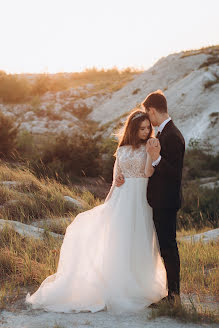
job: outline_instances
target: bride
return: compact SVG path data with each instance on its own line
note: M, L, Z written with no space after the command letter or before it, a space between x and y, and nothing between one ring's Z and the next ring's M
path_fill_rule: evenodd
M166 271L161 256L157 237L152 217L152 209L149 205L146 198L146 191L148 179L153 173L152 161L145 148L146 143L153 133L152 126L146 113L136 110L128 116L117 150L113 173L113 184L104 204L97 206L92 209L79 214L67 228L61 249L57 272L44 280L36 292L32 296L28 293L26 297L26 303L31 304L34 309L39 308L49 311L68 313L86 311L96 312L105 309L113 313L132 312L137 312L167 296L167 290ZM125 182L120 188L116 187L114 183L116 176L121 173L125 176Z

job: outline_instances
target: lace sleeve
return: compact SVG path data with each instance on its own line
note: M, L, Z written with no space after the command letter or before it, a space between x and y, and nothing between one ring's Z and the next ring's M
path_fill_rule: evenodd
M119 159L117 155L114 165L113 172L113 185L118 175L121 175L122 173L119 163Z
M113 191L115 187L115 181L117 177L117 176L122 174L121 168L120 168L118 155L117 154L116 159L114 164L113 173L113 180L112 185L108 194L105 200L105 202L108 201L111 196Z

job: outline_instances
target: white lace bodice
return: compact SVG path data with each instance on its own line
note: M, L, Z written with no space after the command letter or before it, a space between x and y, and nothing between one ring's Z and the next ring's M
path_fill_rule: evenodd
M113 180L115 180L116 176L122 173L123 174L125 178L133 178L146 177L145 172L146 158L146 154L145 145L141 145L138 149L134 149L129 145L125 145L127 146L122 146L118 149L115 163L114 168Z

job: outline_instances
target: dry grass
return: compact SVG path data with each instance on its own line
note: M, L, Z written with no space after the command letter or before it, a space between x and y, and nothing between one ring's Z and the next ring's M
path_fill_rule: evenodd
M203 309L203 308L199 306L198 309L195 305L192 300L190 300L190 304L187 306L184 305L176 302L175 303L174 305L170 305L167 303L161 303L157 309L152 309L152 310L149 316L149 319L154 319L158 317L169 317L175 319L180 322L184 322L186 323L190 322L198 324L213 323L218 323L219 321L217 313L211 311L207 309Z
M200 303L194 304L192 297L189 297L190 304L183 304L175 303L173 307L166 303L161 303L157 309L152 309L149 319L153 319L165 316L173 318L183 322L204 323L219 323L219 312L202 306L202 301L205 301L206 297L210 296L213 302L219 302L219 288L218 284L219 278L219 242L204 243L200 241L195 243L185 242L180 242L178 243L181 262L181 270L180 274L181 278L181 293L188 295L196 295ZM197 232L193 229L189 231L185 231L183 230L177 233L177 236L191 235L197 233L199 233L210 230L206 227Z
M219 281L219 242L214 242L204 243L200 241L195 243L185 242L179 242L179 250L181 261L181 291L186 294L195 293L193 294L199 295L200 299L204 295L212 295L216 296L219 301L219 286L217 282Z
M25 74L18 75L8 74L2 71L1 74L1 79L0 96L5 103L17 103L32 102L37 105L37 103L34 99L42 95L48 91L53 92L67 90L70 88L77 88L86 86L88 84L92 84L92 88L89 92L89 97L96 93L110 93L118 90L131 80L138 74L142 72L141 70L129 67L120 71L117 67L109 69L99 69L95 68L87 69L83 72L67 73L61 73L51 74L43 73L35 75L34 81L30 82ZM82 91L81 97L85 96ZM37 106L35 106L34 110L37 110Z
M24 286L34 286L38 285L49 275L56 271L61 244L61 240L58 240L50 236L47 232L52 231L63 235L69 222L64 220L57 221L57 218L66 217L72 222L77 213L83 210L69 206L62 196L69 196L82 202L85 210L92 208L100 204L100 200L95 198L88 190L78 191L73 188L65 186L52 179L38 179L27 169L10 168L2 164L0 167L0 181L15 181L17 185L9 186L0 185L0 203L3 207L0 213L0 218L7 220L13 219L17 221L29 223L42 219L51 219L49 223L42 224L45 229L44 240L38 240L21 236L12 229L10 229L6 226L1 232L0 239L0 301L1 307L17 298L20 292L20 288Z
M213 86L214 85L219 83L219 76L215 75L215 80L211 81L213 80L205 82L204 87L205 88L209 88Z
M89 83L93 84L93 88L89 91L89 96L95 95L97 93L109 93L117 91L129 82L135 77L143 71L133 68L127 68L123 70L120 70L115 67L111 69L100 69L94 68L85 70L84 72L78 73L73 73L70 79L71 87L76 87L74 88L82 87Z
M61 217L68 212L68 217L73 220L78 211L73 212L65 208L63 197L65 195L78 199L84 202L86 210L101 204L100 200L95 198L91 193L85 190L81 191L62 185L53 180L49 180L37 179L32 173L27 170L9 168L4 165L0 165L0 180L17 181L17 185L13 187L0 186L0 197L1 204L17 199L19 203L11 204L7 210L1 210L1 217L5 219L11 218L28 222L41 218L46 219L51 218L50 222L44 225L45 231L44 240L38 240L21 236L13 230L5 227L1 233L0 240L0 307L4 308L7 304L16 300L22 288L36 289L43 280L48 276L56 272L59 256L60 249L62 241L52 237L46 232L49 231L64 234L68 224L67 221L62 221L52 220L54 218ZM211 242L207 244L201 243L179 242L179 249L181 261L181 292L185 294L193 294L197 295L201 301L203 296L211 296L218 302L219 290L217 282L219 279L219 242ZM215 316L205 310L198 310L191 307L189 309L185 307L170 309L164 307L152 315L166 315L175 317L180 319L185 317L187 321L212 322L215 320ZM177 232L177 237L183 236L205 231L210 228L205 227L199 231L194 230L186 231Z
M61 241L45 234L45 238L41 241L29 238L22 237L11 229L6 228L1 232L0 247L1 251L0 256L0 267L1 287L0 293L2 305L3 304L7 293L13 292L13 296L18 292L20 287L30 285L39 285L47 276L56 272ZM219 294L217 282L219 277L219 261L218 257L219 251L219 243L214 243L204 244L201 242L193 244L186 242L179 242L179 248L181 263L181 291L186 294L194 294L199 295L200 300L203 295L214 295L216 298Z
M52 327L55 328L66 328L64 326L57 323L54 323L56 324Z
M63 185L52 179L37 179L31 172L26 169L14 169L10 168L5 165L0 165L0 181L15 181L17 184L10 188L0 184L0 204L5 206L1 209L0 218L19 221L23 223L29 223L33 221L50 217L61 217L73 214L78 214L81 210L74 208L65 201L64 196L69 196L82 202L84 206L84 209L89 209L94 206L98 205L100 201L94 197L91 193L87 191L79 192L74 189Z
M23 237L11 229L6 227L1 231L0 248L1 249L0 256L0 301L1 307L4 307L6 300L13 294L14 296L19 293L20 287L30 285L38 285L49 275L55 272L57 266L61 241L51 237L46 233L43 240L39 240Z
M219 53L219 45L214 45L216 46L205 47L198 49L190 50L186 51L185 50L181 56L181 58L182 58L186 57L200 54L215 55Z
M74 216L72 216L66 220L60 220L62 219L55 220L57 219L51 219L44 223L38 225L39 228L43 228L46 232L52 232L58 234L64 235L66 231L67 226L74 220Z
M186 236L190 236L196 234L202 233L208 231L212 229L212 226L205 226L205 227L198 229L198 230L194 228L188 230L182 229L176 232L177 239L179 239L181 237Z

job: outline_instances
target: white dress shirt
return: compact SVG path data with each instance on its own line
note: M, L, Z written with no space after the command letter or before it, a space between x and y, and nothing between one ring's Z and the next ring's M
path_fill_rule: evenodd
M161 133L165 126L171 119L171 117L169 117L169 118L162 122L158 128L158 132L159 132ZM154 167L158 165L161 159L161 154L156 161L152 162L152 166Z

